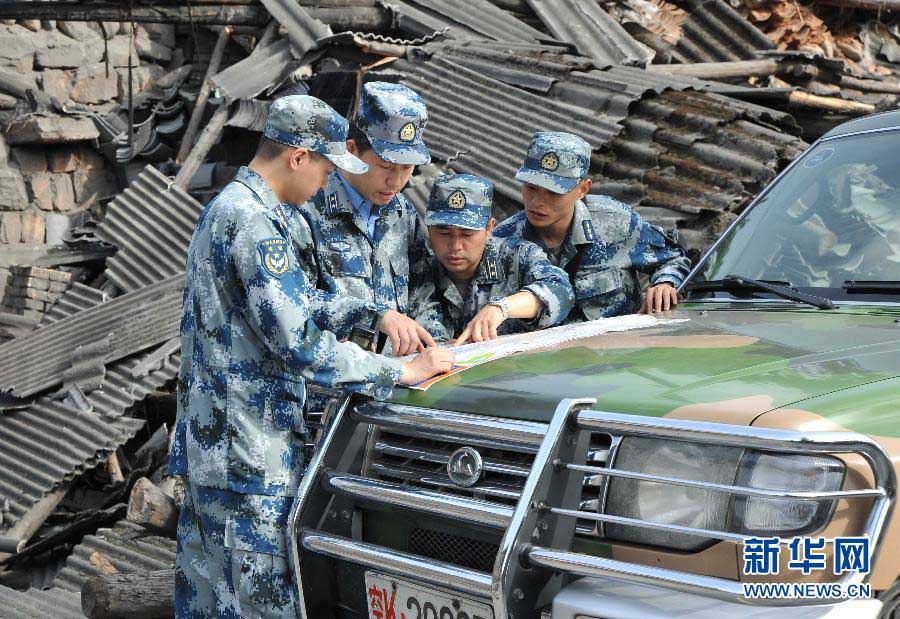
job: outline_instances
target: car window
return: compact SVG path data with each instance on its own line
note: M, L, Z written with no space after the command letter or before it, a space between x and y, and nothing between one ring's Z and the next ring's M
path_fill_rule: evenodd
M699 275L699 280L718 280L730 275L740 275L754 279L787 282L796 287L840 289L846 280L900 280L900 132L853 136L825 142L808 152L731 231L706 261Z

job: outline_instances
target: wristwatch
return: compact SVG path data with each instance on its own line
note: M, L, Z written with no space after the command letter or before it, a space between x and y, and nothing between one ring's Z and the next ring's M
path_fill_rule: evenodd
M504 321L508 319L510 311L509 303L505 297L491 297L489 301L488 305L492 305L498 307L502 313L502 317Z

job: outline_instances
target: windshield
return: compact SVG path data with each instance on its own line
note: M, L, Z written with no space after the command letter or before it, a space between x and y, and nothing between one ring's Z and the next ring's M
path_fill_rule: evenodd
M900 130L853 136L823 142L807 153L733 228L706 260L693 279L694 283L717 280L733 275L780 283L835 299L900 301L898 294L848 294L844 287L846 281L900 281ZM718 296L728 296L728 292L714 292Z

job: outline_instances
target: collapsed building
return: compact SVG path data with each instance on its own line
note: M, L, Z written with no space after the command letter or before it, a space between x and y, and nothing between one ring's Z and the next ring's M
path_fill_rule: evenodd
M434 161L418 171L404 192L421 210L433 179L446 170L484 175L495 183L498 217L522 208L514 175L534 130L566 130L591 142L593 190L634 205L645 218L677 234L694 257L811 141L846 118L897 107L897 26L858 0L851 15L856 31L824 28L847 18L798 6L795 16L779 2L532 0L268 0L212 0L200 2L21 2L0 4L0 200L0 523L0 602L19 616L81 616L93 607L80 594L93 577L172 569L174 485L164 471L174 414L174 381L179 363L178 333L185 253L201 207L253 153L271 101L287 94L312 93L351 118L361 84L370 80L400 81L421 93L429 105L427 139Z

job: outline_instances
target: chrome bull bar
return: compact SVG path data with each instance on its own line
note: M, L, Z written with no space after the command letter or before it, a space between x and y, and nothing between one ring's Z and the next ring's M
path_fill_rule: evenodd
M571 576L604 576L745 604L772 605L807 605L815 601L798 599L762 600L746 599L740 582L572 552L576 520L592 520L668 530L738 543L746 541L750 536L630 518L578 509L584 476L624 477L653 482L702 488L736 495L795 500L866 499L872 501L862 534L871 539L873 566L896 495L896 477L889 457L875 441L856 433L789 431L683 420L624 415L591 410L595 399L562 399L549 425L371 402L352 405L350 398L340 406L304 476L290 516L289 545L303 618L323 615L327 600L310 599L310 591L316 591L316 562L322 557L349 562L491 602L497 619L534 617L538 593L544 590L553 572ZM859 454L866 460L874 476L872 489L820 492L797 492L709 483L584 465L592 431L621 436L640 436L797 454ZM515 509L488 501L450 495L367 478L360 475L369 424L423 431L436 436L489 439L538 452ZM450 518L481 528L505 530L492 575L361 541L349 519L341 519L347 505L379 504ZM866 577L853 572L840 581L847 584L865 581Z

